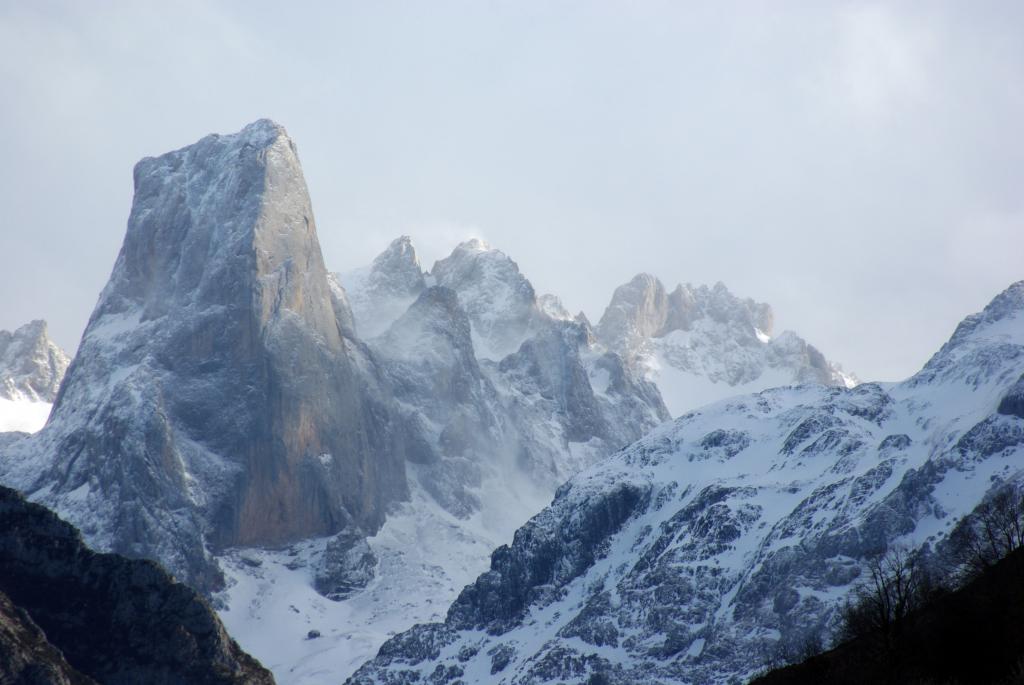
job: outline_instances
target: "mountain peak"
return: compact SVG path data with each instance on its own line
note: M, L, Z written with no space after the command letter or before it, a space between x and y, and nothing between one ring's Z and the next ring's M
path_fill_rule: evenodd
M979 313L969 316L959 325L950 342L956 341L999 322L1017 317L1024 312L1024 281L1019 281L1012 284L992 299L988 305Z
M475 238L458 245L449 256L436 262L430 272L437 284L455 291L473 326L474 332L485 344L477 351L490 358L500 358L517 349L539 313L536 294L532 285L523 275L515 261L499 250L492 248L483 241Z
M599 321L597 330L599 338L612 348L624 351L633 347L643 338L660 335L664 329L669 312L669 303L667 294L663 285L659 279L647 273L639 273L627 283L618 287L614 292L610 303Z
M0 399L53 403L70 361L66 354L49 338L47 323L43 320L34 320L17 328L14 332L0 331Z
M260 118L243 127L240 133L247 136L278 136L283 135L288 136L284 126L269 118Z
M658 386L670 411L676 415L744 390L756 390L789 383L819 382L831 385L849 385L854 379L826 360L817 350L793 334L771 340L774 316L770 305L734 295L721 280L712 286L683 284L668 293L660 280L650 274L640 273L616 290L598 325L597 337Z
M340 319L319 245L310 201L296 151L281 127L262 119L237 134L205 137L193 145L138 163L134 198L122 249L84 334L76 361L63 385L47 427L5 463L10 481L81 524L97 547L128 554L158 556L177 575L205 589L220 582L208 551L226 545L279 543L320 534L334 534L351 523L371 532L382 523L386 506L406 491L400 451L387 446L379 425L390 419L380 407L368 362L343 338L348 323ZM331 460L317 461L319 454L335 455Z
M386 293L395 297L415 297L426 287L423 271L415 248L409 236L404 235L392 241L386 249L374 259L367 282L367 287L378 293Z
M415 248L412 239L409 235L403 234L392 240L381 254L376 257L375 261L380 259L386 255L395 253L400 254L411 253L415 256Z
M291 148L295 147L284 126L268 118L261 118L246 125L238 132L226 134L211 134L196 144L201 144L208 138L232 145L248 145L260 149L268 148L281 140L285 141Z
M913 383L929 382L939 377L947 377L950 372L956 375L969 365L964 363L964 357L976 356L977 368L973 377L974 383L987 374L986 369L992 365L991 348L1006 348L1008 354L1012 354L1021 328L1020 320L1024 317L1024 280L1012 284L992 299L982 311L967 316L956 328L950 339L932 357L921 371L912 378Z
M462 250L478 252L485 252L490 251L493 249L485 240L475 237L461 243L456 248L456 250Z
M409 235L402 235L392 241L385 250L377 256L369 267L363 267L337 276L347 294L359 334L365 338L372 338L386 330L427 286L425 276L415 248Z

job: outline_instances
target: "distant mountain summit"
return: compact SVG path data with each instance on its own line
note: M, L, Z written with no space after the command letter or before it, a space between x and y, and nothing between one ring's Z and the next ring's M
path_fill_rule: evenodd
M36 320L17 328L14 332L0 331L0 398L11 400L22 400L52 403L56 398L61 382L70 363L68 356L49 338L46 321Z
M390 322L398 318L427 286L416 251L409 236L401 236L393 241L373 262L370 266L344 274L337 274L336 278L343 287L359 325L358 334L364 338L370 338L380 334Z
M543 326L544 316L532 284L520 271L518 265L504 253L475 238L459 244L448 257L438 260L428 273L423 270L410 238L403 236L393 241L368 267L337 275L352 304L360 335L369 339L381 333L389 322L395 320L428 285L443 286L457 293L460 305L470 319L476 352L481 357L497 361L515 351L524 340Z
M529 335L540 328L541 312L533 286L520 271L518 265L502 251L495 249L480 239L472 239L458 245L449 256L435 263L430 274L437 284L448 287L456 292L472 323L481 356L498 360L516 351Z
M625 358L645 377L656 384L673 415L679 415L704 404L737 394L783 385L814 383L851 388L858 380L825 358L820 351L789 330L773 338L774 315L770 305L736 297L722 283L706 286L679 285L670 293L656 277L640 273L628 283L617 288L596 329L598 339Z
M7 431L35 432L43 426L50 411L70 362L65 352L49 338L46 321L36 320L22 326L12 332L0 331L0 432Z

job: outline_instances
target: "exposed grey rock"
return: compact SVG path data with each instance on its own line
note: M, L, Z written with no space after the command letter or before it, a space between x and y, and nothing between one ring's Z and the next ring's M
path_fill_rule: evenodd
M373 578L377 560L366 541L365 534L359 529L346 529L332 538L327 545L314 574L314 588L325 597L336 601L344 599L365 586Z
M175 581L155 563L92 552L83 543L77 531L40 505L28 503L14 491L0 486L0 654L14 637L17 655L0 659L0 672L15 670L15 683L151 683L155 685L273 684L273 677L231 640L207 603L195 591Z
M522 620L525 610L532 606L543 607L558 597L557 588L566 585L592 566L597 558L607 554L607 539L619 530L624 522L645 507L650 489L624 483L597 497L587 499L584 507L577 511L571 520L563 520L554 525L545 516L550 510L541 513L518 531L512 545L499 548L492 554L491 569L463 591L449 610L445 627L456 630L484 630L493 635L501 635Z
M639 343L642 339L664 335L669 317L669 299L661 281L649 274L643 273L636 276L628 283L617 288L597 327L598 336L613 348L629 349ZM679 312L673 307L673 324L683 328L687 322L680 320Z
M1002 414L1012 415L1020 418L1024 418L1024 376L1022 376L1010 389L1000 401L998 411Z
M328 274L328 283L330 288L332 299L332 304L338 324L343 336L347 338L356 338L355 318L350 301L336 274Z
M517 402L515 413L524 425L533 425L550 417L562 427L563 441L586 443L596 440L604 443L601 452L607 454L639 437L646 430L667 419L668 414L655 387L631 373L619 356L596 347L588 325L573 321L560 320L550 322L497 365L501 378L515 390L512 396Z
M401 236L390 244L386 250L374 260L369 277L368 288L375 294L385 294L396 297L415 297L427 286L417 254L409 236Z
M419 465L416 478L444 508L460 517L466 517L479 508L479 502L471 490L480 485L483 467L492 461L513 438L504 424L500 402L495 391L480 369L472 344L469 321L453 290L436 286L424 291L407 311L381 336L370 343L380 359L392 395L405 413L403 436L410 459Z
M207 137L191 146L135 165L135 194L124 245L85 332L46 429L36 437L10 446L0 462L3 479L51 506L81 526L86 538L101 549L162 560L176 575L204 589L218 586L219 576L208 550L237 545L277 544L304 537L333 534L350 525L376 531L389 504L406 496L403 450L392 442L391 416L367 349L351 337L343 300L332 292L317 240L313 215L294 144L280 126L262 119L235 135Z
M48 338L46 321L36 320L24 325L12 332L0 330L0 398L12 400L22 399L39 402L53 402L70 361L65 353Z
M792 651L811 637L828 639L843 602L870 560L896 545L924 551L942 545L957 521L970 514L986 495L1010 484L1024 486L1024 418L997 409L1016 386L1024 368L1024 285L1021 281L1001 295L982 313L969 318L923 370L902 384L866 384L850 389L813 385L775 389L722 402L685 415L569 481L550 505L516 533L513 544L494 553L490 570L462 592L443 623L419 625L386 643L375 660L363 666L349 682L391 684L416 682L529 684L556 682L733 683L748 680L772 653Z

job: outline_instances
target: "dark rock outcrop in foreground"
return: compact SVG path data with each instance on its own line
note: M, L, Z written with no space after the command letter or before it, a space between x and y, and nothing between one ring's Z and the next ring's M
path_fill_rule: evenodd
M93 552L84 545L77 530L40 505L29 503L12 489L0 487L0 683L137 684L159 685L272 684L274 677L230 638L205 600L185 585L178 583L155 563Z
M26 685L92 685L96 682L83 675L70 666L56 647L48 641L45 635L24 610L14 605L6 595L0 592L0 683Z

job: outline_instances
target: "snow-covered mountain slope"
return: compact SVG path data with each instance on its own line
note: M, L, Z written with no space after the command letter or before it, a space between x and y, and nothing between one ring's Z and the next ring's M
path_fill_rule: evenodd
M671 413L676 417L696 407L728 397L783 385L809 383L851 387L859 382L790 330L772 338L774 315L769 305L735 297L721 282L712 287L681 285L669 293L656 277L641 274L616 290L596 329L599 340L625 358L658 387Z
M837 609L870 559L897 545L917 549L936 544L995 487L1024 481L1024 281L999 294L984 311L968 318L920 372L901 384L863 384L851 389L818 385L778 388L721 402L684 415L565 484L550 505L516 533L514 542L493 552L490 569L459 595L443 623L420 625L386 642L375 659L352 676L351 683L741 683L781 646L802 644L809 635L827 634L837 619Z
M463 519L450 513L422 488L412 485L412 499L391 511L382 529L367 540L377 563L372 577L365 587L338 601L331 601L315 591L314 585L328 539L305 540L283 550L233 549L220 559L228 580L228 589L216 597L224 602L219 615L233 638L272 670L279 684L308 685L341 682L375 654L386 639L419 623L443 620L445 612L460 590L487 569L490 551L511 541L515 528L551 500L525 484L513 482L523 477L512 471L504 479L487 477L475 492L487 504ZM309 640L310 630L317 630L321 636Z
M279 682L301 684L343 679L373 655L386 638L419 622L436 621L462 588L486 569L490 551L511 541L514 531L544 506L565 479L641 436L668 417L655 387L632 375L620 358L598 346L586 322L542 312L529 283L509 258L476 242L460 245L449 259L462 264L442 280L417 271L419 262L408 238L399 238L357 278L345 274L357 332L380 331L366 342L397 414L396 439L405 445L411 500L391 510L381 530L367 539L365 548L347 548L329 562L332 540L311 540L283 552L229 551L222 561L230 581L220 596L222 619L243 646L271 666ZM473 302L487 289L528 293L528 298L511 309L527 315L489 316L483 324L466 310L463 293ZM518 348L498 361L490 358L497 329L508 340L520 340ZM338 601L327 601L313 589L324 576L343 591L329 594ZM305 639L310 629L320 630L320 638ZM434 284L441 280L460 289Z
M158 559L180 578L206 590L219 585L219 573L209 551L227 546L273 544L334 533L350 525L371 532L381 526L388 505L406 496L403 446L394 442L390 414L365 346L347 336L345 304L334 297L317 240L311 206L294 144L279 125L262 119L234 135L211 135L184 149L140 161L134 169L135 194L124 243L109 281L99 299L44 431L1 450L0 477L79 526L89 543L102 550Z
M46 322L37 319L13 331L0 331L0 432L13 431L32 433L42 428L46 421L70 361L65 353L48 336Z

